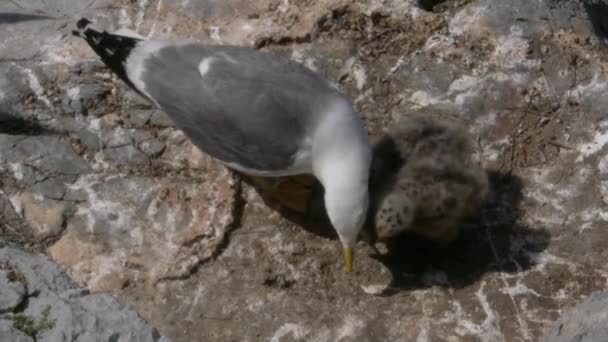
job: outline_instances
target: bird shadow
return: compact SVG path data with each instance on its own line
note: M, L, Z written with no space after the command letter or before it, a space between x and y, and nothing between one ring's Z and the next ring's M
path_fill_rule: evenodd
M25 14L21 13L4 12L0 14L0 25L5 24L10 24L28 21L42 20L55 19L49 16L41 15Z
M53 134L58 132L41 125L38 121L30 119L26 119L3 112L0 111L0 134L19 135L24 135L33 136Z
M521 222L523 193L524 186L521 178L513 174L487 170L489 191L482 205L474 215L463 220L459 228L460 234L456 240L448 244L441 244L410 233L404 233L385 242L385 251L381 254L369 255L381 263L390 271L392 280L381 295L389 296L403 291L438 286L449 288L461 288L473 283L487 273L496 272L519 273L534 267L537 254L545 250L550 243L550 233L544 229L528 227ZM384 136L373 145L373 157L369 184L370 202L368 221L363 233L373 241L373 218L383 192L395 186L397 172L404 164L395 141L388 136ZM276 210L283 217L314 234L325 238L336 239L337 236L327 216L323 199L323 187L316 181L313 185L305 212L298 212L281 206L258 190L265 203Z
M587 13L592 26L597 36L603 39L608 38L608 5L600 1L594 2L587 1L583 2L584 8Z
M423 9L430 12L431 11L433 11L434 7L435 6L442 3L448 1L446 0L418 0L417 3L418 6Z
M447 0L417 0L417 6L422 9L426 11L431 12L440 13L450 9L451 8L456 8L461 6L467 3L467 1Z
M494 272L519 273L527 270L535 266L536 255L548 248L550 237L548 230L529 227L521 223L521 202L523 198L523 183L520 177L510 174L491 171L488 174L490 189L489 195L477 214L462 223L460 237L445 247L411 234L403 234L388 242L386 254L374 256L389 269L393 280L382 295L391 295L402 291L437 286L451 288L461 288L473 283L487 273Z

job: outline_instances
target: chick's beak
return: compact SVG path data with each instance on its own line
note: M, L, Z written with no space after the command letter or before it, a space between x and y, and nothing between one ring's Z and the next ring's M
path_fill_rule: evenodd
M353 268L353 251L351 247L344 247L344 252L345 268L346 272L351 272Z

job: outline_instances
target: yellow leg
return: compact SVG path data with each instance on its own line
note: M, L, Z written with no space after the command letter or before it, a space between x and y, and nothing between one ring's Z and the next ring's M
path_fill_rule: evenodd
M344 247L344 252L345 268L346 272L352 272L353 266L353 253L352 248L348 247Z

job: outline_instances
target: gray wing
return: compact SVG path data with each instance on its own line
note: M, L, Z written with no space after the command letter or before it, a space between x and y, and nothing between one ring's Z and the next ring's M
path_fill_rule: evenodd
M262 171L282 170L292 166L295 156L323 110L323 105L332 98L340 95L323 80L301 65L291 61L251 49L234 47L210 46L192 44L179 46L168 46L145 60L142 78L148 93L198 147L207 153L224 162L234 163L245 168ZM206 72L198 71L201 61L210 58Z

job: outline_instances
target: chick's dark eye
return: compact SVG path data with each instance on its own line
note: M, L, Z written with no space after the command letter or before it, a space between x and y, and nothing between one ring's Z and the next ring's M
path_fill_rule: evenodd
M448 197L450 198L445 199L443 205L448 209L452 209L456 206L458 202L456 198L452 197Z

